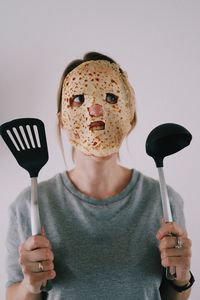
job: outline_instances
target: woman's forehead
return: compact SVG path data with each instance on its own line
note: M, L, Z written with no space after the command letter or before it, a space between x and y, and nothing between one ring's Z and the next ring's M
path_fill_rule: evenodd
M77 73L77 75L84 75L88 74L90 76L95 75L98 73L110 73L112 70L117 72L120 73L120 68L118 64L114 63L110 63L109 61L103 60L98 60L94 61L88 61L81 64L71 71L67 76L68 77L69 75L73 75L73 73Z
M82 64L77 67L69 73L66 77L64 81L63 86L64 91L76 90L80 88L85 89L90 88L99 88L103 89L104 88L115 88L119 89L123 82L119 68L118 64L112 64L106 61L91 61Z

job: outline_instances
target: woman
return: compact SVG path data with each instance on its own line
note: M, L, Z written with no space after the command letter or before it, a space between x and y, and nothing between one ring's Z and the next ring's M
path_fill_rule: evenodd
M135 96L126 74L112 59L101 54L92 52L85 55L83 60L73 61L66 69L61 80L58 98L58 114L59 126L67 135L72 146L75 166L72 170L57 175L39 185L40 205L40 214L44 227L42 236L31 236L29 211L30 195L29 188L22 192L10 208L10 224L8 236L8 267L7 300L40 299L89 299L141 299L168 299L173 300L188 299L193 279L190 269L191 243L184 228L183 204L181 198L173 189L169 188L173 217L176 222L165 224L164 219L161 225L162 209L158 182L142 174L136 170L126 168L118 164L119 149L122 142L136 124ZM165 278L165 267L176 267L176 279L169 281ZM48 294L40 292L48 280L52 280L53 287Z

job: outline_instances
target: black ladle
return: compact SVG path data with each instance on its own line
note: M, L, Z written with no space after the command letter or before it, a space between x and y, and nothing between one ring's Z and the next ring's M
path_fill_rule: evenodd
M180 125L172 123L166 123L161 125L160 125L153 129L148 136L146 142L146 153L153 158L155 162L158 169L160 187L164 218L166 223L173 221L171 211L167 189L164 175L163 166L163 161L165 157L173 154L181 150L190 144L192 137L191 133L187 129ZM167 279L172 280L176 279L176 272L175 268L166 268L166 275Z

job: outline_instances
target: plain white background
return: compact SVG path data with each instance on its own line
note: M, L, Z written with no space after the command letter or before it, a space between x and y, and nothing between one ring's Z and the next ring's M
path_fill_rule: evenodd
M135 130L128 140L128 149L123 145L122 162L126 165L137 169L157 179L157 173L153 160L146 155L144 146L146 138L151 129L162 123L169 122L179 123L191 131L193 138L191 145L177 154L165 159L165 174L167 182L171 185L182 195L185 205L185 214L188 232L193 244L192 270L196 278L196 282L190 299L197 300L200 286L199 255L200 251L199 234L200 222L199 213L200 207L198 170L199 166L199 150L200 74L200 31L200 2L196 0L170 0L166 1L158 0L125 0L121 1L111 0L85 0L31 1L21 0L15 1L7 0L1 2L0 21L0 124L18 117L37 117L42 119L46 126L50 157L49 161L40 173L39 181L48 178L65 169L56 138L56 94L61 74L65 67L71 60L82 57L85 52L93 50L102 52L114 58L128 72L130 81L135 89L137 100L138 124ZM7 211L9 205L20 191L29 184L29 177L27 172L20 168L1 139L0 144L0 182L1 186L0 215L0 299L5 299L5 258L6 254L5 239L8 220ZM67 148L67 158L71 157Z

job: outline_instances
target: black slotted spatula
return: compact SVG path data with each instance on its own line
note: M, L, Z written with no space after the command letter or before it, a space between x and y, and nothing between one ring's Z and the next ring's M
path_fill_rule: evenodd
M45 165L48 160L48 151L45 130L44 124L41 120L34 118L19 118L5 123L0 126L0 133L3 139L10 150L16 159L20 166L28 171L31 178L31 227L32 235L41 235L41 226L39 213L38 200L37 178L40 170ZM42 291L49 291L52 287L51 281L49 281L45 287L42 287Z

